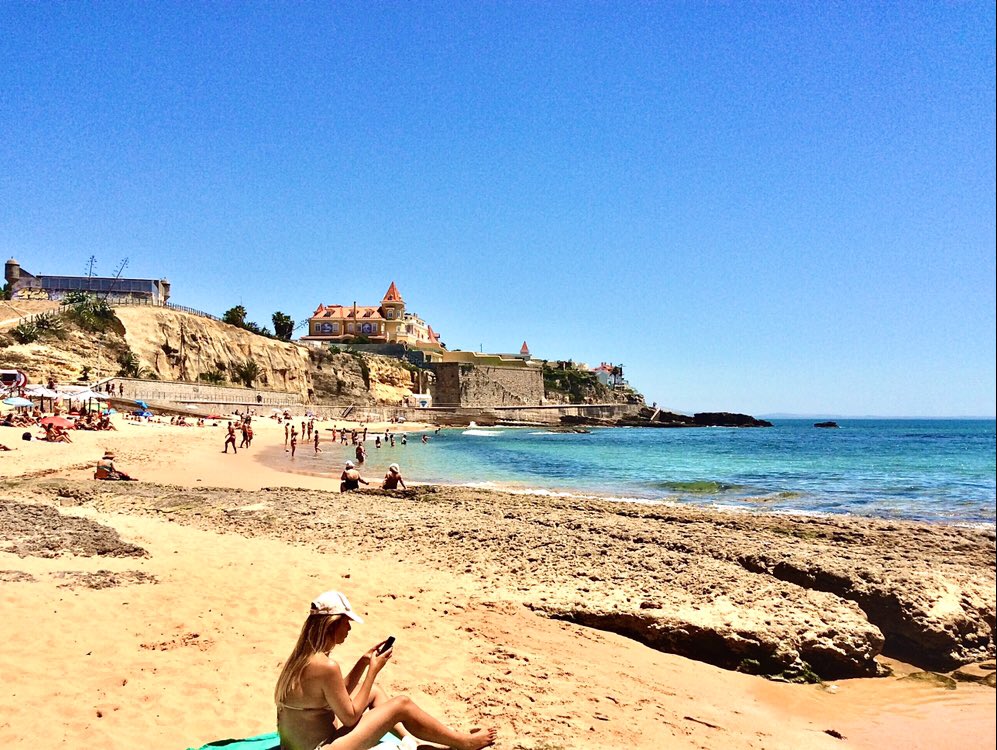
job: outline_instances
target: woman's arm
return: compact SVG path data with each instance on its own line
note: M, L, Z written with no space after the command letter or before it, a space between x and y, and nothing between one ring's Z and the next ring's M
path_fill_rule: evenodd
M323 692L328 703L344 726L350 727L357 723L370 702L371 691L377 674L383 667L387 660L386 655L374 655L370 661L362 682L352 697L348 691L339 666L336 662L330 660L324 669L323 680Z
M347 689L352 692L352 689L359 684L364 671L368 667L370 659L370 653L368 652L360 657L345 679Z

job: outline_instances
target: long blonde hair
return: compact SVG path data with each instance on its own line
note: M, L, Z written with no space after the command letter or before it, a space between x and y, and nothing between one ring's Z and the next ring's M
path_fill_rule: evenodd
M278 679L274 694L275 702L279 705L285 701L289 693L300 687L302 673L312 657L317 653L328 652L334 644L335 630L344 615L311 614L306 618L293 650L284 665Z

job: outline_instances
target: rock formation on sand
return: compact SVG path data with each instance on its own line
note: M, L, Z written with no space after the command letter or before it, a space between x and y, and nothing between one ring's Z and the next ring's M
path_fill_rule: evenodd
M510 598L548 616L622 634L659 649L731 669L801 680L829 679L878 674L880 652L928 669L946 670L994 656L995 542L993 530L839 517L779 516L507 494L458 487L422 487L402 492L369 491L344 496L282 488L257 492L146 486L85 486L60 480L29 480L16 487L16 494L34 501L58 497L108 510L169 515L175 521L250 535L268 535L364 555L365 544L416 555L441 569L475 578L484 591Z

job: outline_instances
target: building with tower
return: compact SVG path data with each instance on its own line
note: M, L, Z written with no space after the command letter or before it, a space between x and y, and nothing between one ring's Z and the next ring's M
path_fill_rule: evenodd
M400 344L413 348L442 352L444 348L437 333L415 313L406 311L406 304L393 280L378 306L362 306L354 302L352 306L320 304L308 321L308 334L300 338L305 342L348 343L367 340L370 344Z
M156 305L164 304L170 296L170 282L166 279L141 279L114 277L46 275L34 275L21 268L17 260L11 258L5 264L5 279L12 299L61 300L70 292L89 292L100 296L111 302L143 302Z

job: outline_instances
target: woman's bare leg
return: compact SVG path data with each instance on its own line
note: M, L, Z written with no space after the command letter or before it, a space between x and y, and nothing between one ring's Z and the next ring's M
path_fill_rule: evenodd
M391 699L384 690L379 687L375 686L371 693L371 701L368 708L375 708L384 704ZM401 739L410 734L405 728L401 722L398 722L389 730L396 736Z
M368 710L352 730L329 745L330 750L367 750L374 747L386 731L391 731L396 724L402 723L408 731L418 739L445 745L458 750L479 750L494 743L496 735L495 729L480 730L468 733L454 730L425 712L406 696L398 696Z

